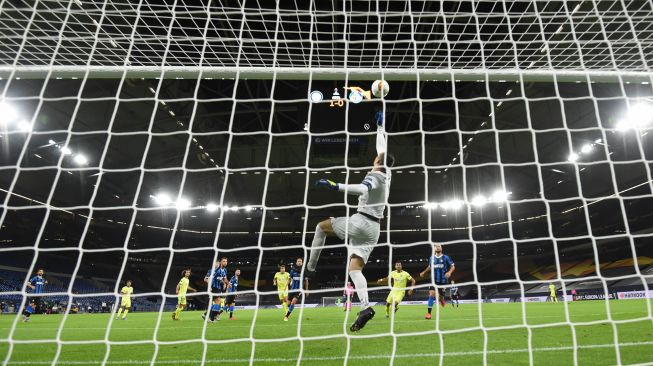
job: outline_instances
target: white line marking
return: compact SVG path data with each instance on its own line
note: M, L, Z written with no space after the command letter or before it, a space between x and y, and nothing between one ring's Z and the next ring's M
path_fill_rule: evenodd
M209 364L250 363L250 358L243 358L239 359L207 359L205 363ZM414 354L403 354L395 355L394 358L423 358L438 357L440 353L416 353ZM557 347L549 347L533 348L532 352L543 352L566 351L573 350L573 346L561 346ZM201 363L201 360L192 360L184 359L182 360L157 360L154 364L194 364ZM358 356L349 356L348 360L390 359L392 355L360 355ZM529 349L502 349L498 350L488 350L486 354L499 354L528 353ZM255 358L256 362L272 363L287 362L295 362L297 358ZM138 364L150 364L152 360L127 360L119 361L107 361L106 364L113 365ZM327 357L302 357L302 361L331 361L344 360L344 356L331 356ZM103 363L100 361L60 361L57 362L58 365L97 365ZM483 355L484 351L445 352L444 355L449 357L460 356ZM52 361L9 361L8 364L13 365L49 365ZM633 347L653 345L653 341L644 341L642 342L631 342L619 343L620 347ZM586 349L613 348L615 344L608 344L579 345L576 349Z

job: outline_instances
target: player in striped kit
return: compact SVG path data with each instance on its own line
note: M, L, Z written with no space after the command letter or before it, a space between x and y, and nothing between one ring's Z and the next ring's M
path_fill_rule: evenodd
M210 285L210 293L214 294L213 303L216 303L215 299L216 298L218 299L217 304L221 305L217 315L217 320L220 321L220 315L224 309L224 302L222 296L227 290L229 285L227 268L228 260L226 257L222 257L219 262L216 262L213 268L208 271L204 279L205 282ZM207 313L205 312L201 317L206 320Z
M428 265L420 274L420 278L425 278L426 274L429 272L433 286L429 287L429 295L427 309L426 319L431 319L432 310L435 300L435 293L437 288L438 296L438 301L443 308L446 304L445 299L444 285L447 285L448 281L455 269L455 265L449 256L442 254L442 246L436 243L433 247L433 255L428 260Z
M39 308L41 295L43 293L45 286L48 282L45 277L44 269L38 269L37 273L28 281L27 286L29 288L32 290L32 295L28 296L27 302L28 304L33 303L32 313L36 312Z
M301 301L303 293L302 288L307 291L309 287L309 282L308 278L304 278L304 282L301 275L303 264L303 258L297 258L295 264L290 271L290 279L291 279L289 295L289 306L286 314L283 321L287 321L291 314L297 302Z
M236 293L238 289L238 282L241 272L239 268L235 268L234 275L229 282L228 290L227 291L228 294L226 298L225 307L225 311L229 310L230 316L230 320L235 320L233 314L235 306Z
M348 184L338 183L325 179L318 180L315 185L358 196L358 204L357 213L349 217L330 218L319 223L316 228L306 269L309 274L314 271L327 236L336 236L342 240L348 240L349 269L349 275L355 286L361 305L361 309L356 320L350 327L351 332L355 332L363 328L367 322L373 318L375 313L369 302L367 286L367 281L362 271L373 249L377 245L380 234L380 222L383 217L390 186L390 173L388 168L394 166L394 158L391 154L387 154L385 132L383 127L384 117L382 112L378 112L375 116L377 125L376 146L377 155L373 162L373 167L360 184Z

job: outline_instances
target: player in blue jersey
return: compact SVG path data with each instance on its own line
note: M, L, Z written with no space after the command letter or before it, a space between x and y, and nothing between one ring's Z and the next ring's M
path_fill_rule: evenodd
M45 279L44 269L39 269L35 275L30 279L27 285L32 291L33 294L41 294L43 291L45 286L48 282Z
M455 302L455 307L459 307L459 290L457 286L455 286L455 281L452 280L451 282L452 286L450 289L450 294L451 304L453 308L454 306L454 300Z
M296 303L301 300L303 294L302 289L302 281L303 283L303 289L307 291L309 287L309 280L305 277L303 282L302 280L302 276L303 258L297 258L295 264L291 269L290 274L291 281L289 295L289 305L288 310L283 320L287 322L291 314L294 309Z
M239 268L236 268L235 273L234 271L234 276L230 279L227 292L228 294L226 298L225 305L225 311L228 310L230 314L230 320L235 320L233 314L235 305L236 293L238 289L238 282L241 272Z
M38 269L35 275L28 281L27 286L31 291L32 294L28 300L28 303L35 302L34 311L39 307L41 294L44 292L44 289L48 282L45 277L44 269Z
M433 247L433 255L428 260L428 265L420 274L420 278L424 278L428 272L430 275L433 286L429 287L429 295L427 309L426 319L431 319L431 314L435 299L435 293L437 288L438 296L438 300L441 306L446 306L444 288L455 269L455 265L453 261L450 257L442 253L442 246L436 243Z
M216 262L213 268L208 271L204 279L204 280L209 286L210 293L212 293L215 297L219 300L220 308L217 315L217 320L220 321L220 315L224 309L224 303L222 294L226 293L228 286L228 275L227 270L228 260L226 257L222 257L220 261ZM206 311L202 316L204 320L206 317Z

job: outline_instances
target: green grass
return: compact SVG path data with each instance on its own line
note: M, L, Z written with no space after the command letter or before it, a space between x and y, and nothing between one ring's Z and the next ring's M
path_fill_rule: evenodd
M574 363L574 333L577 345L575 355L580 365L611 365L619 363L614 341L617 335L621 364L653 363L653 322L648 316L646 300L610 301L608 310L604 301L593 301L569 303L569 316L573 327L566 323L564 304L534 303L526 304L525 318L521 303L483 304L480 313L478 305L461 305L459 309L444 308L430 321L424 319L425 306L403 306L393 319L385 319L383 307L376 306L377 315L361 332L352 335L343 329L353 321L353 313L345 324L345 313L336 308L305 309L298 328L299 308L295 311L290 322L283 322L281 310L236 311L237 320L224 319L218 323L204 325L198 312L183 312L180 321L172 321L169 314L145 313L131 313L126 321L114 321L108 333L109 314L78 314L65 317L59 315L35 315L29 323L18 322L12 337L15 341L8 365L29 365L50 364L59 351L58 364L67 365L100 364L107 355L107 365L148 364L153 359L160 365L200 365L204 353L208 365L229 364L248 364L253 355L255 365L294 364L301 353L302 365L343 365L349 343L348 365L389 365L392 359L394 365L437 364L440 360L440 349L444 351L443 364L460 365L483 364L485 343L487 363L491 365L512 365L529 364L529 336L533 362L538 365L568 365ZM8 338L15 316L0 315L0 365L9 352ZM625 321L618 323L606 322L609 313L613 320ZM21 343L27 340L40 340L40 343ZM111 342L110 346L101 341L106 338ZM57 337L62 341L58 350ZM227 339L230 343L216 343ZM160 341L155 347L153 339ZM531 331L524 324L524 317Z

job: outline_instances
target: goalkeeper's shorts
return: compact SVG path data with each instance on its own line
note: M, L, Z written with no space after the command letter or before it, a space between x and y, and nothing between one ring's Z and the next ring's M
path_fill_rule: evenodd
M343 217L331 218L331 223L335 234L342 240L348 238L349 242L348 249L349 258L353 255L362 258L366 264L372 251L377 244L380 234L380 224L358 213L348 217Z

